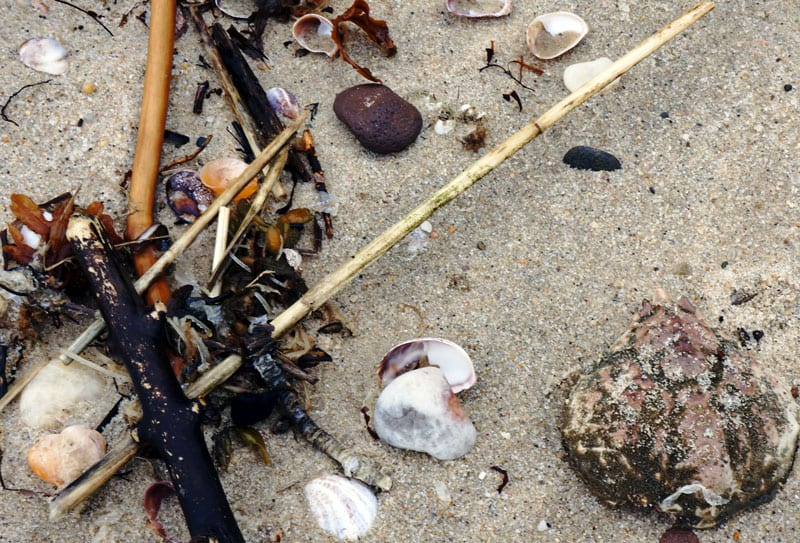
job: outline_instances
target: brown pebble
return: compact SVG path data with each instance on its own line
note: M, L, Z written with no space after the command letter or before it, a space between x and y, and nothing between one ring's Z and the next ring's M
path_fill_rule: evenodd
M696 534L691 530L687 528L683 528L673 527L666 531L661 537L659 543L699 543L699 540Z
M363 84L346 89L337 95L334 101L333 108L337 116L350 130L364 147L376 153L383 154L401 151L415 141L422 128L422 118L420 113L413 105L402 98L386 86L378 84Z

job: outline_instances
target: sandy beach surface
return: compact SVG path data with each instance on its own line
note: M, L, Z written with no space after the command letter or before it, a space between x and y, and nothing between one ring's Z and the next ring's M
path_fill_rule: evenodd
M659 514L609 509L594 498L565 460L558 427L559 384L567 373L594 363L625 329L638 305L658 288L687 296L709 320L728 330L763 331L763 340L749 344L763 364L790 384L800 385L800 271L796 262L800 238L800 5L794 1L721 1L711 13L625 75L618 86L584 104L431 218L432 232L421 248L404 242L379 259L334 297L354 328L354 336L319 335L319 343L335 360L313 370L320 382L309 391L316 422L392 472L394 487L380 496L377 520L363 541L495 542L656 542L671 522ZM252 63L264 86L289 88L303 104L318 103L313 129L330 190L338 202L334 236L317 256L304 260L304 277L311 286L472 162L568 94L561 77L565 66L602 57L617 58L691 6L692 2L603 0L563 2L518 0L510 16L472 21L448 14L442 0L372 0L372 15L387 20L398 54L388 59L362 38L354 37L351 54L422 112L424 127L418 140L406 151L381 157L362 148L332 111L335 93L365 81L346 63L320 55L297 56L289 22L270 21L263 37L270 64ZM133 159L148 31L136 16L149 11L148 4L131 0L73 0L74 5L99 13L113 36L84 14L56 1L5 0L5 22L0 29L0 102L24 85L52 79L11 99L0 127L0 224L10 221L10 194L20 191L41 202L66 190L80 190L80 202L102 201L112 216L123 217L127 198L120 184ZM477 445L465 458L445 462L386 446L367 435L360 409L373 406L379 390L374 368L389 346L419 335L443 337L461 344L474 359L480 381L460 398L478 431ZM136 459L92 498L81 513L50 523L44 493L54 491L29 473L24 452L42 432L21 425L16 402L0 415L0 446L4 484L38 493L0 491L0 542L156 542L141 505L144 489L156 478L151 461ZM274 436L262 425L273 464L264 467L250 449L237 448L222 481L247 541L333 541L312 520L301 488L314 476L339 472L333 462L290 433ZM199 116L191 112L196 85L206 79L219 88L214 73L197 62L203 51L192 27L176 43L167 128L192 137L215 135L200 160L235 154L237 143L225 129L234 118L222 97L213 94ZM800 541L800 474L796 468L771 501L697 534L703 543ZM525 27L538 14L559 10L579 13L591 27L585 41L561 58L536 61L525 46ZM16 50L29 37L56 36L69 51L69 71L60 77L37 73L18 62ZM624 166L613 173L575 170L561 162L567 149L586 144L615 154ZM213 233L208 231L177 265L176 276L203 281L208 274ZM59 352L81 329L68 321L26 352L21 367ZM483 114L487 147L472 153L460 142L477 124L458 115L465 103ZM176 499L165 501L161 519L177 540L189 540ZM492 43L497 63L517 76L520 55L544 73L523 72L523 88L498 67L481 71ZM75 420L97 425L108 405L75 414ZM159 218L178 235L178 227L159 192ZM311 187L299 186L297 205L314 205L317 197ZM448 111L454 120L450 133L437 134L434 123ZM165 144L164 162L185 155L192 143L180 149ZM734 292L756 294L749 302L732 306ZM348 8L349 1L331 0L334 15ZM506 471L510 482L499 493L500 475L494 465ZM112 443L123 430L119 423L108 431ZM249 2L224 3L246 13ZM515 90L522 106L503 98ZM109 384L109 403L117 398Z

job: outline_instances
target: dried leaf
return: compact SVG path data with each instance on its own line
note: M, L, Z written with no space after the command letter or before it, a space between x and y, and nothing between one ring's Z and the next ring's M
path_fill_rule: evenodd
M33 231L42 236L46 236L50 230L50 222L45 218L41 209L35 202L27 196L20 194L12 194L11 199L10 210L18 220Z
M251 427L241 427L237 426L235 429L238 436L247 444L256 449L265 465L269 465L271 461L267 451L266 444L259 431Z
M163 499L175 493L175 489L171 483L164 481L159 481L149 485L145 491L143 503L148 519L150 525L158 536L171 543L178 543L175 539L168 537L162 523L157 518Z
M51 221L48 240L52 254L58 254L60 249L66 242L66 229L71 215L74 209L74 196L71 195L67 200L57 204L53 212L53 220Z

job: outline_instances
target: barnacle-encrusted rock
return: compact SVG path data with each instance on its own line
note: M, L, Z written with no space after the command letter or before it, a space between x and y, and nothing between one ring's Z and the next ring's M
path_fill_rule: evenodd
M422 118L420 112L412 105L386 86L379 84L362 84L347 89L338 94L334 100L333 109L338 118L343 121L364 147L376 153L383 154L401 151L415 141L422 128Z
M711 527L738 510L768 500L791 469L798 439L798 408L788 387L752 359L750 352L743 350L732 340L705 324L688 301L683 297L676 302L644 303L633 324L593 370L579 377L564 405L562 439L570 461L595 494L608 505L628 504L670 512L699 528Z

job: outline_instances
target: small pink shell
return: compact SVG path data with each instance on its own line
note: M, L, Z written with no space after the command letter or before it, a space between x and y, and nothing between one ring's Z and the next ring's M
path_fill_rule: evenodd
M507 15L511 12L513 5L512 0L446 0L446 7L449 12L461 17L478 18L495 18Z
M477 381L472 362L468 354L458 345L449 340L438 338L417 338L396 345L390 349L380 362L378 372L383 388L398 376L422 366L438 366L444 374L454 394L469 388Z

